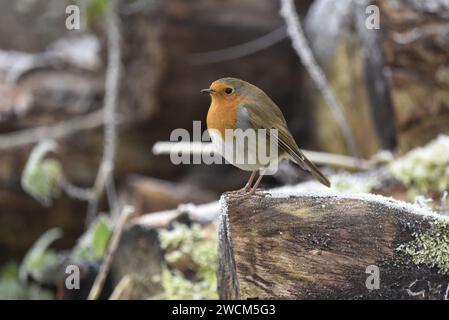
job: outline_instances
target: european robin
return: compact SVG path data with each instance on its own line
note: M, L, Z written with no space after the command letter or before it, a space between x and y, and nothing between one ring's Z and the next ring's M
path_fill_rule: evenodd
M217 150L227 161L241 169L252 172L248 182L241 190L253 194L260 182L266 169L282 159L288 159L296 163L303 169L309 172L319 181L330 188L330 182L316 166L302 153L289 130L285 119L280 109L270 98L266 93L256 86L236 78L225 77L213 82L208 89L200 90L211 95L211 104L207 116L207 126L211 139ZM229 130L236 131L240 129L245 132L249 129L257 132L261 129L266 129L261 131L270 140L275 142L276 150L268 153L268 162L261 163L258 152L261 146L268 146L262 142L258 134L256 139L245 144L240 139L240 145L235 146L236 141L235 136L228 135ZM236 155L241 154L246 161L236 161ZM260 175L252 187L251 186L258 170ZM276 134L272 134L274 128ZM227 145L233 145L229 149Z

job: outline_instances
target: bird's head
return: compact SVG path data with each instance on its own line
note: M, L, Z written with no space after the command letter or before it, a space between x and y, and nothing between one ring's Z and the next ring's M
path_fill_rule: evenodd
M201 92L204 93L209 93L213 100L218 102L231 103L234 101L242 100L240 99L247 97L250 92L252 85L240 79L227 77L219 79L213 82L208 89L202 89Z

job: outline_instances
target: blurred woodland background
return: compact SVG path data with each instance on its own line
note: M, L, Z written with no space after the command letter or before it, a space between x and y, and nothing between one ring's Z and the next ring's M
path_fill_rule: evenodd
M332 179L336 192L372 192L427 206L443 215L448 213L449 160L449 2L442 0L308 0L294 1L296 9L290 16L298 16L314 58L307 60L307 47L300 41L299 56L292 44L293 35L286 25L289 17L280 7L292 1L252 0L122 0L118 1L96 0L0 0L0 199L0 298L37 299L86 299L102 266L111 234L117 235L117 244L95 298L218 298L216 287L216 221L219 211L217 201L223 192L240 188L248 178L247 173L228 165L173 165L168 156L153 154L152 147L157 141L169 141L171 131L179 127L192 131L192 121L201 120L204 128L210 99L198 91L224 75L241 78L262 88L280 106L299 145L305 149L363 159L359 161L327 164L322 168ZM294 165L285 164L277 174L262 181L265 188L303 182L310 178ZM66 267L72 263L81 267L81 290L65 289ZM80 30L70 30L66 27L68 5L80 7ZM366 10L370 4L379 7L379 29L368 29L366 22L374 14ZM321 69L326 79L312 74ZM328 88L337 98L325 96Z

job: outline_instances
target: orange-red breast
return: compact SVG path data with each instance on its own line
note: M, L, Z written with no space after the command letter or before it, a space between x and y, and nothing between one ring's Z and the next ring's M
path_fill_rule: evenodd
M212 101L207 116L207 127L213 143L224 158L229 162L243 170L253 171L249 180L242 190L254 193L263 176L264 169L283 158L289 159L296 163L303 169L308 171L323 184L329 187L330 182L311 161L309 161L301 151L295 141L287 126L286 121L281 111L265 92L253 85L240 79L227 77L215 81L211 84L209 89L204 89L200 92L209 93ZM235 144L235 139L231 139L226 135L227 129L233 130L238 129L246 130L251 129L255 130L264 129L269 139L273 139L273 135L269 135L270 129L275 129L277 133L274 138L277 145L275 156L268 153L270 165L259 163L257 153L262 144L257 141L250 141L243 146L230 146L235 152L245 153L247 162L236 162L235 155L222 150L231 150L223 147L228 144ZM251 185L259 169L261 174L251 189ZM256 159L250 162L249 159Z

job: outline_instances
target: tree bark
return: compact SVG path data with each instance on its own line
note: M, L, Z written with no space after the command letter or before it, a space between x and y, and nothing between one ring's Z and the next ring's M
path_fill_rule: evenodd
M398 148L403 152L428 142L441 133L449 133L449 54L447 49L449 45L449 14L447 14L447 2L436 0L417 1L411 0L386 1L380 0L366 0L357 5L351 4L347 11L327 10L333 2L326 0L317 0L311 10L311 16L305 20L311 43L318 59L326 70L328 79L345 109L345 114L354 135L354 139L363 156L367 157L377 152L379 148L393 150ZM325 125L318 126L316 133L323 150L339 153L345 153L346 149L335 121L326 109L320 92L314 91L316 106L315 111L316 123ZM366 24L374 16L366 12L367 6L372 4L378 7L379 28L369 28ZM316 7L325 8L317 11Z
M441 133L449 133L449 53L447 49L449 45L449 16L447 12L447 3L438 0L416 1L401 0L394 3L387 1L376 1L381 13L382 46L387 66L390 72L391 89L399 147L405 151L415 147L423 145Z

